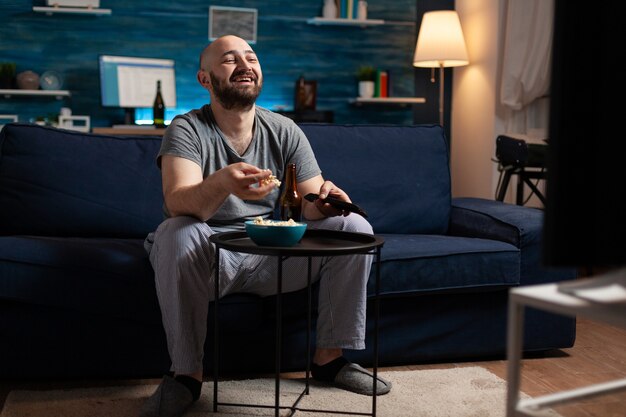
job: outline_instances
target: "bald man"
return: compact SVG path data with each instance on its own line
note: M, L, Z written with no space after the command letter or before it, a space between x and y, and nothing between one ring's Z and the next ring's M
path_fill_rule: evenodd
M206 337L208 304L215 298L214 287L215 268L220 268L220 297L237 291L267 296L275 294L277 269L275 259L271 257L222 251L219 265L215 265L215 249L208 239L214 233L244 229L244 221L257 217L272 218L280 193L274 182L266 181L272 174L282 179L290 162L297 166L297 186L300 194L317 193L322 199L329 195L350 202L349 196L331 181L324 179L306 136L294 121L255 105L263 85L263 76L257 56L247 42L235 36L224 36L209 44L201 53L197 80L210 94L210 104L176 117L166 130L157 160L162 176L165 221L144 241L155 273L155 282L171 360L171 376L166 375L154 394L144 404L141 416L180 416L200 396L203 374L203 349ZM366 288L371 266L371 256L354 255L350 256L313 258L312 278L319 283L318 316L316 334L316 347L311 368L314 379L365 395L373 395L373 374L358 365L351 363L343 356L343 349L365 349ZM303 200L302 214L309 228L340 230L372 234L372 227L363 217L336 209L318 200L313 203ZM288 258L283 265L283 291L290 292L306 287L307 258ZM390 391L391 383L378 377L377 392L380 396Z

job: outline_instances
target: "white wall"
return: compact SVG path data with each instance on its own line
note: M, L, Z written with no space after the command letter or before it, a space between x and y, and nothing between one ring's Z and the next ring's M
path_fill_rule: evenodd
M499 174L496 163L491 160L495 157L495 137L503 132L503 122L498 116L498 104L499 57L501 53L502 27L505 0L456 0L456 9L459 14L468 50L470 66L454 68L451 131L451 159L452 193L453 197L477 197L494 199ZM508 192L506 200L512 202L514 197L513 192Z

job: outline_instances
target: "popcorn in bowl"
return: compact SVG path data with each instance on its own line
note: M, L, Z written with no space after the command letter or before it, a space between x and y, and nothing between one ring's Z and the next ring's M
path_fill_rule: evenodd
M266 246L281 246L286 247L296 245L304 235L307 227L307 223L299 223L291 219L287 221L283 221L264 219L261 217L257 217L253 220L249 220L245 222L245 228L248 235L257 245Z
M253 224L257 225L272 226L297 226L302 224L295 222L292 218L287 221L279 221L275 220L265 219L259 216L253 220Z

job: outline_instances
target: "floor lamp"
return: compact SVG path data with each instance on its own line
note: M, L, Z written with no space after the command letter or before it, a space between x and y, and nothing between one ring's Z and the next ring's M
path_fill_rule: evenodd
M424 13L418 36L413 62L414 67L439 68L439 125L444 126L444 67L451 67L469 65L468 56L460 22L457 12L452 10L443 10ZM434 76L430 79L434 83Z

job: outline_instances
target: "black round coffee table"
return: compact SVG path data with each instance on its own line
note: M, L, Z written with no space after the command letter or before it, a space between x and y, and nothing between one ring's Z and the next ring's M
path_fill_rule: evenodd
M378 329L379 307L380 267L381 250L385 240L379 236L362 233L328 230L308 229L300 242L290 247L257 245L250 239L245 231L226 232L212 235L209 240L216 245L216 265L219 265L220 250L271 256L276 256L278 264L276 298L275 377L275 406L255 404L224 403L218 401L219 353L219 307L219 296L214 300L214 340L213 411L217 413L218 405L263 408L274 408L276 417L281 408L291 409L291 416L298 410L309 412L321 412L342 414L376 416L376 388L378 361ZM375 309L373 379L372 413L365 413L335 410L298 408L298 404L304 395L309 395L311 313L311 257L319 256L348 255L350 254L375 255L374 263L376 272L375 293ZM307 363L305 387L292 406L279 406L282 330L282 262L289 257L308 257L307 286L308 293L307 314ZM215 275L215 294L219 295L219 267Z

